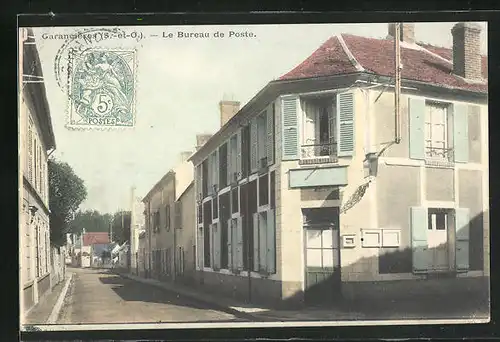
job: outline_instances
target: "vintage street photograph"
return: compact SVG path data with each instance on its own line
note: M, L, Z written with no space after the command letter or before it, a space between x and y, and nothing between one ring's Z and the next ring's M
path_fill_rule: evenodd
M19 263L20 330L72 330L274 326L481 323L490 321L490 285L487 22L395 22L391 23L158 26L47 26L18 28Z

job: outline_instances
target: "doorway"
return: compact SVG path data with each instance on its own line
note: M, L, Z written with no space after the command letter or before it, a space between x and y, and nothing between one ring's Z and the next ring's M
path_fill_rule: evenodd
M337 207L319 208L303 209L304 226L305 270L304 298L306 303L310 304L333 303L341 294L340 288L341 282L340 256L339 217L339 211Z
M451 253L449 241L451 242L450 235L454 230L454 219L452 210L448 209L434 209L430 208L428 211L428 227L427 234L429 258L429 271L434 272L443 272L450 271L452 253Z

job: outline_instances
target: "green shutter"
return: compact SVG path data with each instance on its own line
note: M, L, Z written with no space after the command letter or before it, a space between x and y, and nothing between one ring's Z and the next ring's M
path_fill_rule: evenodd
M427 208L419 207L411 207L410 212L412 246L413 272L420 272L428 270L430 262L430 256L427 249L428 248L427 239L428 219Z
M236 155L233 155L233 149L232 147L234 142L233 137L238 135L234 135L228 139L226 145L226 151L227 156L226 160L227 184L229 185L233 183L233 174L236 170L235 169L236 166L234 162L233 158L236 159Z
M282 160L294 160L299 159L299 122L298 118L299 106L298 97L294 96L282 97L281 109L282 115Z
M268 165L272 165L274 162L274 145L275 147L274 140L274 117L275 113L274 108L274 103L273 103L268 107L267 112L267 117L266 115L267 122L266 126L267 130L267 146L266 144L267 150L267 161Z
M338 125L337 127L338 131L337 140L338 156L351 156L354 154L355 144L354 115L354 95L351 91L346 93L341 93L337 95L337 109Z
M232 270L233 268L233 251L232 249L234 245L232 240L233 238L233 232L234 228L233 227L233 221L232 219L228 219L227 232L227 241L228 261L228 270Z
M215 224L214 225L215 229L214 234L214 269L215 269L219 270L221 266L221 226L217 223Z
M254 213L253 216L253 271L259 271L259 226L258 213Z
M258 166L258 131L257 118L255 117L251 120L250 127L250 155L251 153L250 166L251 172L255 172L257 170Z
M243 269L243 244L242 223L242 218L238 216L237 220L237 224L235 228L236 234L236 240L235 238L236 245L236 249L235 247L236 253L236 259L235 257L236 263L236 267L239 271Z
M469 269L469 230L470 218L469 209L465 208L457 208L456 211L456 222L455 226L456 232L456 267L457 271L465 271Z
M274 209L267 211L267 256L266 254L267 259L266 263L267 265L267 269L268 273L273 274L276 272L275 257L276 242L275 233L275 220Z
M239 130L236 136L236 154L237 152L236 159L236 166L233 166L234 171L237 172L237 177L238 181L240 179L242 174L241 169L242 169L241 162L241 130Z
M410 158L423 160L425 157L425 112L426 108L424 99L414 98L409 98L409 140Z
M267 221L267 212L263 212L265 213L258 213L259 227L259 271L263 271L267 270L267 265L266 267L267 261L267 224L263 224Z
M457 162L467 163L469 161L468 140L468 125L467 106L463 104L455 104L453 112L453 135L454 161Z

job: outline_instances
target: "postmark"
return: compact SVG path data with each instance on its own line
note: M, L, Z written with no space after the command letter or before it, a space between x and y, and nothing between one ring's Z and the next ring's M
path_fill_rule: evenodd
M90 48L82 51L71 50L69 54L68 67L68 121L66 126L70 128L115 127L133 127L135 119L135 93L136 51L131 49L116 49Z

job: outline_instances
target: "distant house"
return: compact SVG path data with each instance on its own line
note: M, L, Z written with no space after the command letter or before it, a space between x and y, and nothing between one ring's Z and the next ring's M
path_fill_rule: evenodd
M395 112L394 79L395 70L394 25L389 25L389 35L385 40L342 34L330 38L306 59L279 79L272 81L233 116L222 120L223 125L190 159L195 167L195 189L198 275L205 285L224 293L254 300L289 302L324 302L342 296L349 298L364 298L449 292L459 296L487 293L488 287L483 286L489 275L488 164L488 102L487 57L480 54L480 28L470 23L459 23L452 30L454 48L448 49L415 43L414 24L404 24L399 39L401 44L402 86L399 115ZM395 127L396 117L401 119L400 142Z
M110 239L109 234L108 232L86 232L82 234L82 245L84 246L88 246L96 244L106 244L110 243Z
M109 233L105 232L83 232L81 239L82 243L80 255L79 260L79 265L82 267L91 267L94 259L93 256L94 256L93 251L93 246L105 245L110 244Z
M51 290L51 243L49 223L49 213L48 156L56 149L55 141L40 58L32 29L19 28L19 91L18 95L19 107L20 156L19 165L19 171L22 177L21 204L19 222L19 236L20 256L19 254L21 297L21 309L24 315L39 302L43 296Z
M146 236L146 231L145 229L141 231L140 232L138 238L137 266L138 268L138 275L142 277L147 277L149 276L148 272L149 268L149 261L147 257L148 249L147 251L148 246L148 242Z

